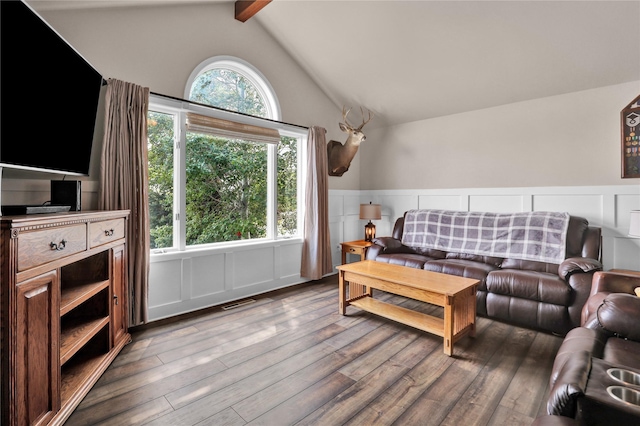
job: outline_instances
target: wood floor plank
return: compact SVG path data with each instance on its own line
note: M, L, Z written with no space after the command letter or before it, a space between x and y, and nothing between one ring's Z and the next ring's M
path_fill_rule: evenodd
M138 386L129 386L126 392L115 393L110 397L103 398L97 402L94 398L85 399L79 406L67 422L66 426L85 425L92 425L129 410L133 409L138 405L142 405L157 398L162 397L172 392L199 381L214 374L217 370L209 364L201 364L175 374L171 374L156 381L137 380ZM97 390L93 388L89 396Z
M217 413L280 380L295 371L301 369L333 352L331 347L322 343L293 356L282 362L262 370L248 378L244 379L213 393L209 393L187 405L182 406L171 413L151 422L152 425L165 425L170 426L197 423L207 418L210 413ZM180 406L179 402L170 394L166 397L174 407Z
M548 383L552 368L553 360L543 355L553 352L557 352L562 341L562 338L550 334L536 333L530 348L524 356L523 362L513 377L500 402L500 406L532 418L537 417L540 406L540 401L546 399Z
M322 380L316 383L260 416L247 424L252 426L261 425L265 426L282 425L291 425L295 424L302 419L324 405L334 397L353 385L354 381L338 372L334 372Z
M339 372L355 381L358 381L381 365L399 352L412 342L418 337L418 333L408 330L404 330L392 336L387 341L380 345L367 351L355 360L347 365L339 369Z
M333 324L321 330L293 341L261 356L253 358L247 361L232 367L168 394L168 396L173 402L174 407L181 407L189 404L207 395L218 391L248 377L287 359L290 357L308 350L320 344L330 336L343 332L343 328Z
M514 327L510 337L510 344L501 346L493 355L480 371L442 423L444 425L457 426L461 424L474 424L483 425L489 422L513 377L523 360L536 334L535 331Z
M357 413L363 409L381 392L382 392L404 375L409 369L400 363L387 361L357 382L339 394L329 402L300 421L298 424L302 425L335 424L344 424Z
M154 419L173 410L171 406L164 397L160 397L146 403L136 406L132 409L111 417L107 420L97 423L85 423L97 426L121 426L127 424L142 424Z
M274 407L329 375L333 372L348 364L354 363L361 367L363 366L361 360L374 350L374 348L387 347L395 353L399 350L395 348L395 341L403 341L405 346L410 342L405 334L399 337L393 334L394 330L390 327L383 326L353 342L342 350L334 353L314 363L303 369L233 405L233 407L245 420L250 421L260 416L266 411Z
M513 330L513 326L495 322L492 327L488 327L478 334L471 350L455 357L450 365L431 383L427 387L403 413L392 424L413 424L440 425L450 412L484 366L499 347L503 346ZM460 342L464 344L465 340Z
M195 426L242 426L246 424L246 423L232 408L228 408L196 424Z

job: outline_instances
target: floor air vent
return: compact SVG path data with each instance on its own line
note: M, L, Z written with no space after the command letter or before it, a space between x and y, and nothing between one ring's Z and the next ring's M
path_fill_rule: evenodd
M228 310L236 308L257 302L253 299L246 299L248 300L244 300L237 302L232 303L228 305L223 306L222 309L224 310Z

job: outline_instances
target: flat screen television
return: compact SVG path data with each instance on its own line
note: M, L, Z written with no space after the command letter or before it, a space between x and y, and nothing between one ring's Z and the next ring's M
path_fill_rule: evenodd
M0 1L0 98L0 167L5 167L82 176L88 175L97 113L103 79L100 73L89 63L27 4L22 1Z

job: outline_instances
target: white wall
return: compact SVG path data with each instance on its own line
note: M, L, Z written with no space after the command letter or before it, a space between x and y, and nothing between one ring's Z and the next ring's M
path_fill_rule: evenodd
M640 185L640 179L621 179L621 142L620 113L640 92L640 81L512 104L369 131L366 143L361 146L361 189L416 189L554 186L621 185Z

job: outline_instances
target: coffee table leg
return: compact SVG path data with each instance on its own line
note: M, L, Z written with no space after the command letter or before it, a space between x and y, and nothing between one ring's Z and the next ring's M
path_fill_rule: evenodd
M339 313L343 315L347 314L346 313L346 288L344 280L344 272L340 271L339 274Z
M452 301L450 297L446 297L446 302L444 308L444 353L450 357L453 353L453 310Z

